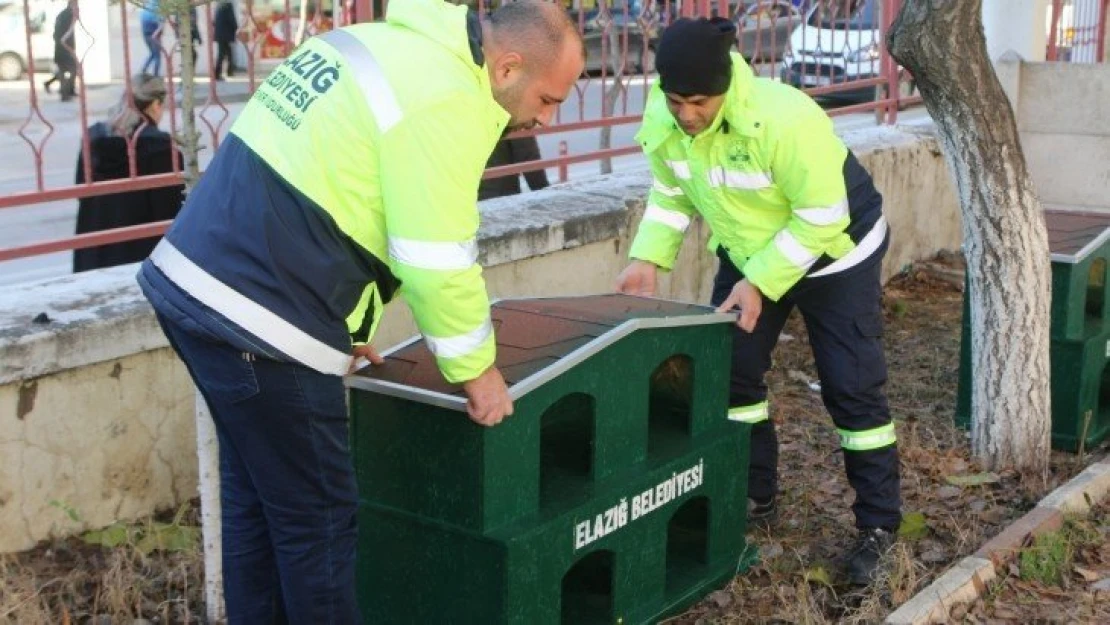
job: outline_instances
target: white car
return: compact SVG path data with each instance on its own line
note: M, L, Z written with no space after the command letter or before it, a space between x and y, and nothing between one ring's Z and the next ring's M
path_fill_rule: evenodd
M0 80L7 81L17 80L23 77L30 65L27 59L27 25L24 14L24 3L20 0L0 0ZM53 35L54 19L59 11L64 7L64 2L55 2L31 1L30 6L30 22L31 44L36 72L53 72L53 60L54 46Z
M781 66L780 77L785 82L799 88L823 87L880 76L882 64L880 58L882 49L879 0L819 0L809 11L804 22L794 29ZM821 97L860 100L874 99L875 86L862 88L825 94Z

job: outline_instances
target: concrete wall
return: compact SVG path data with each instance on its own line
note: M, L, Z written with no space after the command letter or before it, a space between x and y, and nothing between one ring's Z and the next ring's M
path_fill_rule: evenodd
M1042 203L1048 207L1087 210L1110 210L1110 64L1027 63L1011 56L1006 63L999 63L999 75L1014 107L1026 159Z
M0 553L24 549L50 536L129 519L177 504L196 494L193 391L182 366L171 353L133 279L134 265L15 287L0 301ZM488 287L493 297L538 296L607 292L626 261L629 238L640 218L650 178L646 173L634 172L559 186L540 192L485 202L480 240ZM850 132L843 137L873 174L886 199L886 213L894 232L885 267L887 277L917 259L960 246L960 221L946 167L928 127L905 130L881 128ZM715 261L704 249L707 227L696 221L682 251L676 271L662 280L660 297L706 302ZM384 348L415 333L405 305L390 306L375 344ZM61 508L75 509L81 521L72 521ZM34 321L43 312L50 320Z

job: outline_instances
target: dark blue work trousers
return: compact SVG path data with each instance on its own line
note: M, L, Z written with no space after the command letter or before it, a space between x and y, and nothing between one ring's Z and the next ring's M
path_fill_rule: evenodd
M735 330L730 387L730 406L750 406L767 400L765 374L772 364L771 355L789 314L796 306L803 315L821 384L822 399L838 430L863 432L892 423L883 387L888 377L882 343L881 262L885 246L861 264L839 273L801 280L776 303L764 297L761 314L753 333ZM864 451L843 449L847 477L857 496L853 507L858 527L894 529L899 525L901 507L898 445L892 444ZM752 425L748 497L765 501L778 493L778 441L773 422L769 419ZM714 306L724 301L743 275L722 252L712 296Z
M228 620L231 625L286 623L309 625L354 625L360 622L355 593L355 565L357 488L349 449L348 415L342 378L323 374L300 365L265 359L237 351L185 317L171 321L159 314L161 326L207 402L218 434L221 483L223 577Z

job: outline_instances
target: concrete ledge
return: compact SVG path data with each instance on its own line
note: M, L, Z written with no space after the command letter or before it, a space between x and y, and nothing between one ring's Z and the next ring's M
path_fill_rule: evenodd
M1062 513L1070 513L1085 514L1089 511L1091 503L1102 501L1110 492L1110 460L1105 460L1090 466L1066 484L1056 490L1039 503L1038 507L1056 510Z
M1012 560L1019 550L1027 546L1033 538L1039 535L1057 530L1062 527L1064 518L1062 513L1058 510L1050 508L1044 508L1039 505L1033 509L986 543L974 555L992 561L995 566L1002 566Z
M10 287L0 301L0 385L25 380L167 346L166 341L135 279L137 265L127 265Z
M0 385L26 380L167 346L166 341L135 279L138 265L127 265L11 287L0 301ZM644 191L651 184L647 173L637 172L559 186L536 193L484 203L480 233L481 263L487 268L629 235L630 216L642 207ZM39 323L34 320L44 313L46 317Z
M1036 507L986 543L973 555L964 559L890 615L885 622L889 625L915 625L946 622L951 606L974 601L981 596L999 568L1007 565L1035 536L1057 530L1062 526L1065 514L1087 515L1091 506L1110 495L1110 458L1092 465L1044 498Z
M957 604L971 601L977 598L995 577L995 570L990 560L972 556L963 559L888 617L885 622L889 625L918 625L947 621L949 608Z

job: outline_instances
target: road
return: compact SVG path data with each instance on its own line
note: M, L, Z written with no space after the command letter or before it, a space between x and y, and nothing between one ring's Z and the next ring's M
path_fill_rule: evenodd
M76 104L63 105L51 99L42 105L43 113L55 124L51 135L46 139L45 125L35 121L25 132L41 150L43 183L47 189L72 185L80 140L81 116ZM0 87L0 105L8 115L0 115L0 159L5 165L0 171L0 196L32 191L36 188L36 154L18 132L27 113L26 84L22 88L22 114L12 114L12 89L18 89L9 84ZM67 236L74 232L76 217L76 199L0 209L0 248ZM71 252L62 252L0 263L0 285L47 278L70 272ZM602 106L602 82L598 77L579 83L560 110L559 121L563 123L599 119ZM598 150L600 129L542 135L538 138L544 158L557 157L560 141L566 141L571 155ZM242 107L242 102L233 102L223 107L211 106L201 113L204 142L211 147L213 131L222 137ZM644 99L653 78L635 77L614 108L613 115L632 115L642 110ZM118 96L119 89L104 88L89 91L87 110L90 123L105 117L107 110ZM874 125L875 116L871 112L836 117L837 126L842 129ZM611 147L631 146L638 124L612 127ZM599 162L588 162L568 166L569 179L576 180L599 174ZM613 170L620 171L644 167L643 157L637 154L614 159ZM246 83L219 83L220 92L227 100L244 99L236 95L246 93ZM201 152L201 168L205 167L212 156L212 149ZM553 182L558 180L557 171L551 168L547 173ZM201 85L201 92L207 94L207 85Z

